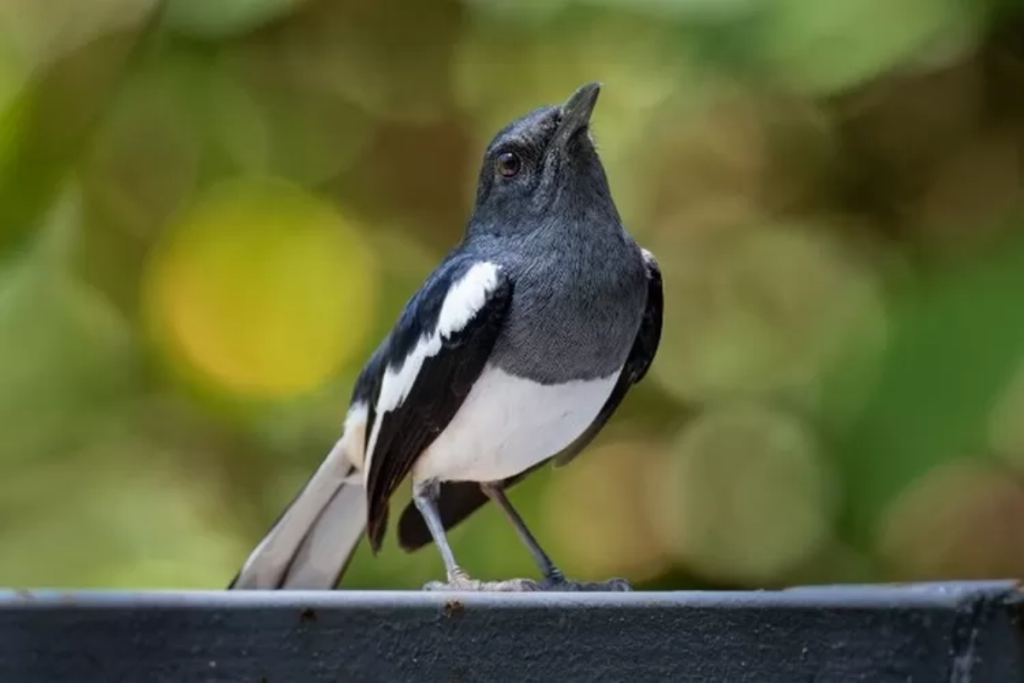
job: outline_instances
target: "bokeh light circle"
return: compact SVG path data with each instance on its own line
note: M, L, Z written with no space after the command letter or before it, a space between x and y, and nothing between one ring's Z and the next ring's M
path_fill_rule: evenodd
M155 335L182 371L199 375L208 387L258 399L282 399L318 388L362 348L373 323L377 291L375 258L354 224L327 205L297 187L275 180L235 180L212 187L173 227L148 264L146 302Z
M190 37L206 39L220 39L242 35L280 19L300 7L307 0L218 0L214 3L207 0L170 0L165 11L164 22L170 28Z
M833 477L812 431L799 418L782 411L746 402L707 411L680 432L674 444L675 457L653 477L649 501L657 510L650 518L658 521L665 542L693 571L708 577L754 585L779 580L791 569L815 553L830 539L833 513L836 504Z
M206 471L181 451L152 437L112 427L106 435L79 451L66 452L59 467L35 467L11 473L9 485L0 490L0 513L20 520L4 533L5 562L0 572L4 585L25 586L67 585L95 589L214 589L223 587L251 547L233 513L227 491L215 465Z
M1024 413L1024 363L1012 376L996 402L989 417L988 432L988 441L991 448L1001 459L1019 470L1024 470L1024 422L1021 418Z
M964 457L949 461L931 470L908 487L886 512L879 529L878 550L890 577L900 580L915 580L986 579L1021 575L1024 571L1024 527L1020 523L1024 510L1024 489L1012 469L977 458Z
M654 442L637 440L612 443L590 449L567 468L557 472L544 492L545 525L555 537L563 559L561 568L573 577L598 581L618 575L638 582L655 577L669 568L671 557L658 542L653 526L647 515L645 482L649 479L651 470L662 462L666 455Z
M767 396L782 392L813 396L824 373L855 351L859 355L877 355L884 349L889 333L883 286L872 262L826 232L782 224L754 224L749 226L667 234L650 242L664 273L666 309L663 341L651 373L662 386L684 400L700 402Z

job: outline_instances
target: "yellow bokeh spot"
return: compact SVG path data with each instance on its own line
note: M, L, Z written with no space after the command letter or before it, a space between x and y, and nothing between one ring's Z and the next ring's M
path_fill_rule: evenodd
M353 224L299 188L273 180L232 181L213 188L191 208L156 250L147 274L147 309L159 342L169 350L174 360L203 376L215 388L258 398L285 398L318 388L362 347L372 324L376 295L374 256Z

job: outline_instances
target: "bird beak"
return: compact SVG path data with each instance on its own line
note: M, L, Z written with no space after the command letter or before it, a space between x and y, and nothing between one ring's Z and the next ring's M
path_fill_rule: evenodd
M588 125L600 92L601 84L594 82L585 85L576 90L570 98L561 106L561 117L556 134L555 144L563 147L573 135Z

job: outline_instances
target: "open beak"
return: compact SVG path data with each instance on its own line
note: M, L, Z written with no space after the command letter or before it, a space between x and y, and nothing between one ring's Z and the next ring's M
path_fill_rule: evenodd
M594 82L582 86L574 92L561 108L561 117L556 134L555 144L563 146L578 132L588 125L599 95L601 87L600 83Z

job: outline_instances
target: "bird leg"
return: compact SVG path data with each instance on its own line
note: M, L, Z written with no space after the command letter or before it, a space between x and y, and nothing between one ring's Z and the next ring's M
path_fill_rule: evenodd
M487 497L499 507L512 524L520 538L529 550L542 573L544 580L539 586L539 590L558 591L613 591L620 592L633 590L631 586L625 579L613 579L603 582L580 582L568 580L543 549L533 535L500 486L495 484L481 484L481 488Z
M447 576L447 583L432 581L424 586L424 590L435 591L483 591L524 592L541 590L541 586L537 582L526 579L514 579L505 581L489 582L472 579L457 563L448 541L438 509L437 502L440 490L438 482L434 481L413 483L413 502L423 517L430 533L441 554L445 565Z

